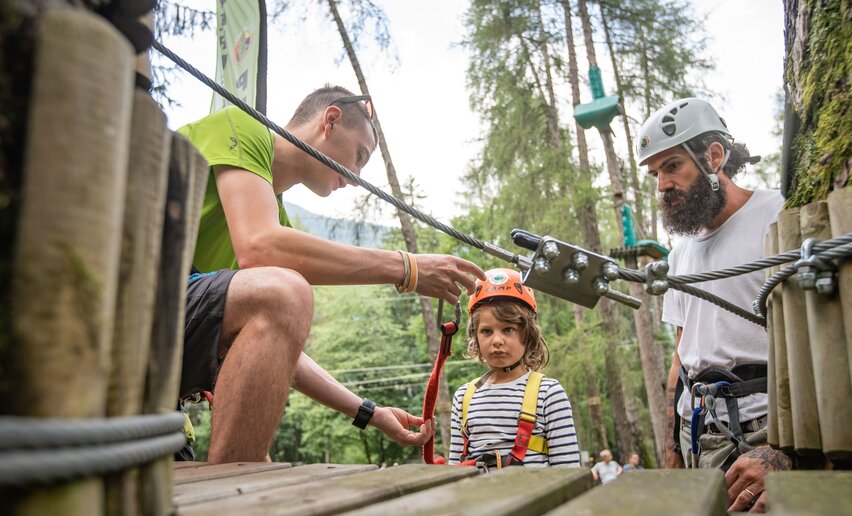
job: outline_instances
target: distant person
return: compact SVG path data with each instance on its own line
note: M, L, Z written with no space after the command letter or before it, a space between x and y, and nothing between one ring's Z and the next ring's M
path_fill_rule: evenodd
M488 468L516 465L580 467L580 457L571 405L563 388L557 380L546 378L541 372L548 360L547 345L537 321L537 307L533 291L522 285L519 273L509 269L493 269L486 272L487 279L476 281L475 290L468 304L468 357L484 362L489 366L489 371L478 379L462 386L456 391L453 401L451 427L450 464L482 462Z
M603 486L614 480L623 473L623 468L614 460L610 450L605 449L600 452L600 460L592 469L592 474L595 480L600 480Z
M665 467L676 468L694 461L699 468L725 469L731 513L741 511L754 502L756 511L765 511L764 477L767 472L791 469L791 460L781 451L768 447L766 434L767 412L766 384L759 381L767 376L768 340L766 329L702 299L669 288L663 301L663 321L676 327L676 345L668 380L670 433L666 453ZM713 271L751 262L765 257L764 239L770 224L775 221L784 201L778 190L747 190L734 183L734 178L746 164L758 162L741 142L736 144L724 120L707 101L689 97L668 103L650 116L639 130L637 151L640 162L657 181L663 226L671 233L680 236L668 258L671 276ZM694 430L698 436L699 454L691 456L690 389L695 382L710 383L724 380L734 384L756 380L738 387L742 392L738 398L718 398L717 420L707 417ZM700 284L701 288L721 297L750 312L765 278L764 270ZM738 410L729 413L728 403Z
M636 452L632 452L629 457L628 463L623 466L623 470L624 472L644 469L644 467L640 465L640 455Z
M291 386L317 401L353 418L355 427L373 425L401 445L421 445L433 435L433 423L396 408L381 407L350 392L301 351L310 331L313 315L312 285L393 284L400 290L456 302L463 289L472 292L475 278L484 278L484 272L472 262L448 255L414 255L404 252L360 248L331 242L292 228L279 195L299 183L323 198L348 184L344 178L235 107L227 107L178 130L198 148L210 166L210 175L201 213L193 269L188 285L183 367L180 390L182 397L199 390L214 391L215 401L208 461L213 462L263 461L278 426ZM334 85L311 92L300 104L285 129L358 175L378 144L371 99Z

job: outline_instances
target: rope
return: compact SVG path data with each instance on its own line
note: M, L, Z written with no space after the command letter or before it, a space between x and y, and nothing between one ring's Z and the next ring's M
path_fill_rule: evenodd
M679 290L690 295L694 296L717 305L725 310L756 324L762 327L766 328L766 322L765 317L759 316L709 292L692 286L674 283L669 285L671 289Z
M776 286L784 281L797 272L797 266L791 265L773 274L764 284L761 288L755 301L754 308L755 312L761 316L766 317L766 304L769 295ZM852 255L852 243L846 243L846 244L818 253L820 258L837 259ZM823 243L822 243L814 246L815 249ZM844 237L839 238L845 238L851 235Z
M41 485L118 472L133 466L141 465L174 453L185 445L186 437L181 431L147 439L122 443L67 449L50 449L0 452L0 488L17 487L30 487L37 484Z
M103 444L136 440L183 429L184 417L180 412L171 412L166 414L158 414L87 420L74 420L47 418L27 418L11 416L0 416L0 451L28 448L63 447Z
M157 41L153 41L153 47L214 91L301 150L330 168L350 181L359 185L378 197L402 211L460 241L481 250L486 250L488 246L480 240L465 234L409 206L399 199L383 191L355 174L276 124L235 96Z
M668 278L671 282L680 283L694 283L732 277L748 273L795 260L797 260L801 257L800 250L796 249L771 257L756 261L751 263L717 271L679 276L673 276ZM829 240L826 240L814 245L813 250L814 254L825 251L847 244L852 243L852 233ZM843 256L830 256L836 258Z
M461 232L406 204L401 200L381 190L299 139L238 98L167 48L155 40L152 46L161 53L214 91L298 148L352 182L357 184L398 209L460 241L498 258L517 265L520 258L515 254ZM744 274L794 260L799 257L799 250L794 250L776 256L744 265L718 271L682 276L672 276L668 278L670 287L704 299L748 320L765 327L765 317L755 315L717 296L693 287L686 287L686 284L726 278ZM643 272L630 269L618 268L617 273L619 278L639 283L645 283L645 276ZM813 247L815 253L838 245L852 242L852 233L838 238L822 242Z
M162 414L91 420L67 420L0 416L0 488L42 485L117 472L167 456L181 449L187 441L182 429L185 416L178 412Z
M706 291L687 285L691 283L709 281L733 277L799 259L801 255L800 250L797 249L746 264L716 271L687 275L668 277L669 287L703 299L762 327L766 327L766 301L770 292L779 284L797 272L797 267L793 264L772 275L761 288L753 307L754 313L750 312ZM813 254L823 259L837 259L852 255L852 233L840 237L820 242L813 247ZM646 280L646 272L618 267L617 272L620 279L643 284Z

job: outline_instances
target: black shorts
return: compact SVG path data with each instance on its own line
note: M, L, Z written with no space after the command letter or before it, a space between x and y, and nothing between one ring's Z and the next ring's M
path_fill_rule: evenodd
M219 343L227 294L231 280L237 271L226 269L214 272L193 274L188 278L185 325L185 334L180 392L181 397L202 390L213 391L224 356L219 355Z

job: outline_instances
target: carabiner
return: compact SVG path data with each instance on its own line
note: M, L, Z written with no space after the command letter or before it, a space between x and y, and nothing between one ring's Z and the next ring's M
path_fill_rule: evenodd
M454 306L454 320L446 323L443 322L443 310L444 300L440 298L438 306L438 313L437 320L438 328L443 334L445 330L445 324L453 323L456 329L459 327L461 315L461 310L460 303L456 303Z

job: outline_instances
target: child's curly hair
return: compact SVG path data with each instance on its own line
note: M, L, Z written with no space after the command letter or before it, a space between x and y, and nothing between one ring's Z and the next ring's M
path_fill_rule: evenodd
M517 325L521 338L525 345L525 351L522 362L527 369L538 371L542 370L549 361L549 348L537 322L535 314L529 307L515 301L504 299L497 299L488 303L483 303L475 307L468 322L467 332L468 342L468 347L464 357L484 362L476 336L478 327L483 311L488 310L500 321Z

